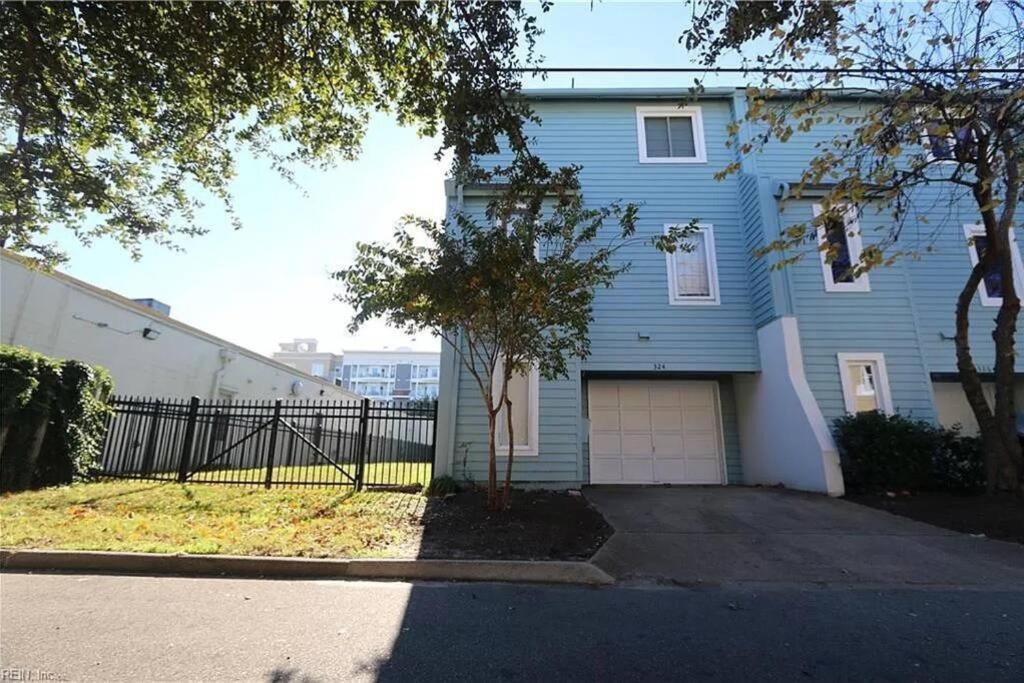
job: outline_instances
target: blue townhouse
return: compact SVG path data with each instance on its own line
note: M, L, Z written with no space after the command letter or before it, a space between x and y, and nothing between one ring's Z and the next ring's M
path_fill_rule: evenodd
M933 247L922 260L903 260L855 278L829 263L812 247L799 263L777 271L752 253L790 224L811 220L822 195L806 191L799 200L789 194L815 152L814 143L838 132L828 125L743 157L727 144L729 122L743 120L747 103L742 89L707 90L698 100L680 105L680 90L548 90L527 92L543 125L531 127L535 151L553 166L580 164L585 201L599 206L617 200L642 203L638 233L651 236L696 219L700 226L693 251L666 255L639 240L619 252L633 265L610 289L598 291L592 325L592 356L572 363L569 377L545 382L535 372L516 379L512 388L517 485L562 488L591 484L765 484L842 495L843 479L830 429L833 419L848 412L879 410L977 429L957 380L953 336L955 299L977 256L977 212L969 199L952 198L946 185L922 190L900 240L904 249ZM487 419L476 386L447 347L442 356L437 471L472 481L486 480ZM972 347L981 370L992 372L992 321L999 303L998 282L984 282L972 312ZM866 206L848 212L845 250L855 259L861 248L886 236L893 217L887 208ZM449 208L482 215L489 198L488 188L448 185ZM714 173L738 160L742 170L719 182ZM839 108L865 106L854 99L834 103ZM1018 248L1016 275L1024 282Z

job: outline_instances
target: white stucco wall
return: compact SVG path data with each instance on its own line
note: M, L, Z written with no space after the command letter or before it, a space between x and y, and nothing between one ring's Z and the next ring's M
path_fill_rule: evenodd
M59 273L47 273L25 267L17 257L4 252L0 266L0 337L5 344L19 345L53 357L76 359L108 368L115 381L115 393L151 397L265 399L331 399L360 400L355 394L187 325L112 293ZM142 329L149 327L160 333L155 339L144 339Z
M786 316L772 321L758 330L758 340L763 371L753 376L737 375L735 381L744 477L747 484L780 485L796 489L821 492L836 496L844 494L843 479L837 452L826 422L806 380L804 373L797 322L794 317Z

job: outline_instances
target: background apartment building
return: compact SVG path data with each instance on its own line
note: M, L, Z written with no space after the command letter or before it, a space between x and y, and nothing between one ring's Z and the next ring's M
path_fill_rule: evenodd
M345 351L341 368L340 385L344 388L368 398L383 400L395 399L404 400L435 400L438 396L438 387L440 363L440 353L415 351L404 347L392 350L367 350Z
M279 343L279 351L273 353L273 358L289 366L313 376L322 378L335 384L339 383L342 356L324 351L317 351L318 340L314 338L296 338L289 342Z

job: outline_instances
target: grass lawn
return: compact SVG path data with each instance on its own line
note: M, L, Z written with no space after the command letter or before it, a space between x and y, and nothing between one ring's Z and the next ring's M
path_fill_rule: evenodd
M364 480L368 485L379 484L386 484L390 486L403 486L426 485L431 479L431 464L421 462L394 462L392 463L366 463L364 470ZM311 465L307 466L276 466L273 471L273 481L279 483L297 482L302 483L347 483L352 481L331 465ZM266 468L212 469L197 472L189 480L194 482L211 481L228 481L261 482L265 480ZM356 474L356 466L344 466L342 469L354 478ZM167 473L168 478L176 478L177 472Z
M416 555L422 533L421 518L426 501L420 494L389 492L354 492L349 488L286 488L262 489L225 486L134 481L119 481L82 484L6 495L0 498L0 545L11 548L35 548L292 556L331 557L388 557Z
M586 559L611 535L612 529L582 496L552 491L515 491L511 511L487 513L483 491L469 490L451 496L427 498L417 493L372 490L356 493L349 487L317 488L271 488L124 480L87 483L0 496L0 547L13 548L101 550L171 553L327 557L408 557L522 559Z

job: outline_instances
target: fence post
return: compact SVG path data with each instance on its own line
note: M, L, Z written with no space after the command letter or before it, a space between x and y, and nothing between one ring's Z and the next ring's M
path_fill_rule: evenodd
M364 397L361 406L359 429L359 435L358 456L356 478L356 490L360 491L363 489L368 440L368 416L370 404L370 399Z
M436 443L438 416L438 400L433 400L433 422L431 438L431 469L430 476L432 480L436 474Z
M277 437L282 405L282 399L276 399L274 406L273 420L271 424L271 431L269 443L269 450L267 460L267 469L265 483L265 488L269 489L272 483L273 469L273 465L276 448Z
M181 456L179 467L178 482L184 482L188 476L194 440L197 419L200 400L198 396L192 396L190 400Z

